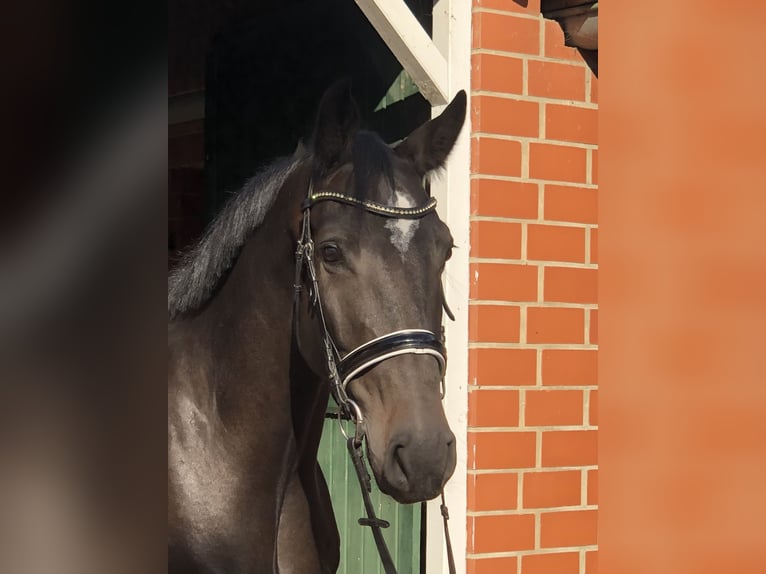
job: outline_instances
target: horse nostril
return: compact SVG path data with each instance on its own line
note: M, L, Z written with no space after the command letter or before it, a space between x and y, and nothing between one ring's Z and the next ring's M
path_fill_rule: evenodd
M404 452L405 446L403 445L397 445L394 449L394 462L400 469L405 478L408 476L408 465L406 461L405 450Z
M406 461L406 456L404 452L405 444L397 443L392 446L388 459L386 477L389 482L398 488L403 489L407 487L408 481L408 471Z

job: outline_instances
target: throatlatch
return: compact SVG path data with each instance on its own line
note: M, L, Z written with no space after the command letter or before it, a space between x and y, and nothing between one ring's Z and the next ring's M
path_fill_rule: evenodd
M382 533L382 528L388 528L390 523L377 517L370 497L371 489L371 479L365 464L362 449L365 434L363 414L358 404L347 395L347 386L351 381L387 359L406 354L430 355L436 359L440 367L443 397L446 366L446 352L443 339L430 331L422 329L406 329L387 334L367 342L341 357L329 332L323 311L314 261L314 243L311 235L310 212L312 206L321 201L333 201L362 208L377 215L392 218L420 218L436 209L436 198L431 198L422 207L404 208L383 205L372 201L359 199L334 192L313 193L313 182L309 182L308 196L301 204L303 215L302 226L295 253L294 316L297 321L299 299L304 283L304 268L307 275L309 301L319 317L332 397L339 406L338 419L345 418L353 422L355 429L353 436L349 436L340 424L341 431L346 439L347 445L360 486L367 517L358 519L360 525L370 527L386 574L398 574ZM450 574L456 573L447 523L449 516L442 490L441 495L441 505ZM452 319L451 313L445 303L448 315Z

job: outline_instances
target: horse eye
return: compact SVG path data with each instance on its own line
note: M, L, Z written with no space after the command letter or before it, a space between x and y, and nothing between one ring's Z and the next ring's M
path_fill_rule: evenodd
M325 261L329 263L338 263L341 259L341 254L340 250L337 246L332 244L328 244L321 247L322 256Z

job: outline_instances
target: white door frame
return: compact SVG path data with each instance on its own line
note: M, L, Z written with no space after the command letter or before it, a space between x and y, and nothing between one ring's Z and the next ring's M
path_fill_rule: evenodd
M459 90L464 89L469 97L465 125L447 163L446 169L431 181L432 192L439 202L438 213L450 228L456 247L445 271L445 292L447 300L455 316L454 323L445 318L449 363L446 382L445 413L456 438L457 464L454 475L444 489L450 513L450 530L457 572L464 573L466 568L467 494L468 305L469 297L470 205L470 84L471 62L471 0L438 0L433 7L433 41L429 38L403 0L355 0L370 21L432 106L432 116L438 115ZM426 557L428 574L446 574L448 570L439 499L428 502Z

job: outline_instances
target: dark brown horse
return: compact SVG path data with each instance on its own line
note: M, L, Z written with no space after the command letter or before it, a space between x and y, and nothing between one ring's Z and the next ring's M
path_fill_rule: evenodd
M464 122L466 99L462 91L439 117L425 123L394 149L373 134L359 129L359 115L347 84L338 83L321 100L313 138L292 157L279 160L244 184L169 280L168 457L169 568L171 572L298 573L336 572L339 559L339 538L326 485L316 458L330 388L357 404L363 416L369 462L382 491L405 503L435 498L455 469L455 444L440 402L443 363L438 338L441 328L443 297L440 279L453 241L422 184L426 175L444 165ZM309 230L312 266L296 265L296 249L305 223ZM350 366L343 361L354 349L356 361ZM336 362L344 380L330 376ZM364 344L382 337L383 343Z

